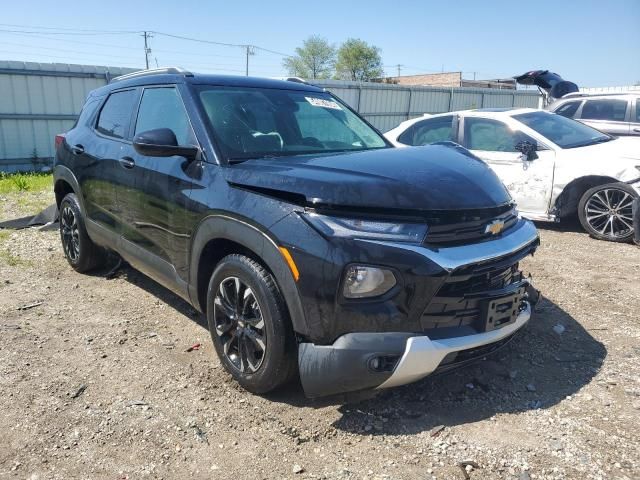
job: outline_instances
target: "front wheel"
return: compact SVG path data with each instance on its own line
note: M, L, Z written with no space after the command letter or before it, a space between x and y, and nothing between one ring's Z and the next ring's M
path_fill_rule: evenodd
M584 229L593 237L597 239L618 242L629 242L633 237L633 227L632 204L634 200L638 195L632 187L624 183L612 183L595 187L586 191L579 202L578 213L580 221Z
M254 393L266 393L287 382L296 371L297 360L295 352L295 344L286 306L271 274L257 262L245 256L234 254L223 258L216 268L210 279L207 296L207 316L209 328L216 351L224 367L244 389Z

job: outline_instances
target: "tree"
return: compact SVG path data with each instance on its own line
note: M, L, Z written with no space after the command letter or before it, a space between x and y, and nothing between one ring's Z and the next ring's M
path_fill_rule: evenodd
M303 42L303 46L296 48L296 55L283 59L283 65L290 75L304 78L315 79L329 78L332 73L335 60L336 50L326 39L316 35L312 35Z
M345 80L366 81L381 77L384 75L380 53L380 49L361 40L352 38L345 41L340 47L337 52L336 73L336 78Z

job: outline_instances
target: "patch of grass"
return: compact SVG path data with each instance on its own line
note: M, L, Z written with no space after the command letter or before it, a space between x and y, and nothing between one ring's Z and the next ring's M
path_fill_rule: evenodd
M31 173L20 173L10 174L0 173L0 194L16 193L29 191L34 192L43 191L48 189L52 189L52 173L39 173L33 172Z
M10 253L6 250L0 248L0 264L3 263L9 266L15 267L16 266L25 266L30 265L30 262Z

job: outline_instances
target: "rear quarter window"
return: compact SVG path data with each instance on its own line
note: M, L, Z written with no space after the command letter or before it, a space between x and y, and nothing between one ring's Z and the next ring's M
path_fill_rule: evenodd
M98 132L104 135L119 139L126 138L128 133L137 95L136 89L123 91L112 93L108 98L100 112L96 128Z

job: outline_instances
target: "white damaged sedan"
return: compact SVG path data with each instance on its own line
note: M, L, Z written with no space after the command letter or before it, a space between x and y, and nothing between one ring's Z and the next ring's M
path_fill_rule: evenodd
M584 229L595 238L620 242L630 241L633 236L632 201L640 195L640 138L617 138L601 132L581 123L550 112L532 109L480 109L424 116L406 121L384 135L397 147L416 146L445 141L452 141L465 147L492 167L511 193L522 216L539 221L560 221L577 214Z

